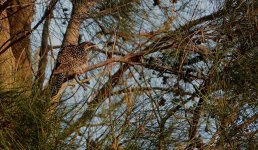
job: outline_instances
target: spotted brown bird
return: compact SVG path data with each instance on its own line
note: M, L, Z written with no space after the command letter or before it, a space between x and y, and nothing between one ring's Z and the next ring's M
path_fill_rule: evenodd
M87 64L88 58L88 54L90 50L96 48L94 43L89 42L87 41L82 43L78 45L69 45L61 48L61 49L57 57L57 60L56 65L54 71L54 76L55 78L52 86L51 93L51 97L53 97L57 95L60 89L62 84L64 81L64 79L69 77L69 75L76 73L76 71L80 70L80 69L83 65Z

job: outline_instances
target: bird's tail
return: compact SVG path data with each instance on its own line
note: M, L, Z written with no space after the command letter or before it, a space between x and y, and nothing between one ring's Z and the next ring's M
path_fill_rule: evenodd
M57 95L61 87L65 77L65 74L63 73L59 73L61 74L57 74L55 78L54 84L52 86L51 93L51 97L53 97Z

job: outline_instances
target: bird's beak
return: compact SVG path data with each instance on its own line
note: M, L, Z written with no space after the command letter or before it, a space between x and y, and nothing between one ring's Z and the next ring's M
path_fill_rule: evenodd
M95 44L94 45L86 46L85 45L85 50L92 49L99 49Z

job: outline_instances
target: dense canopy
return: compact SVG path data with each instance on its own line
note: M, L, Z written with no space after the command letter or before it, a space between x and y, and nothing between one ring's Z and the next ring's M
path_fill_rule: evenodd
M6 1L2 0L0 7L1 12L0 27L0 97L1 101L0 110L0 149L176 149L258 149L258 143L258 2L254 0L107 0L10 0ZM87 60L80 72L76 72L79 76L79 81L72 78L66 78L57 97L51 99L51 87L53 83L57 54L64 47L71 44L77 45L88 40L96 45L97 49L90 49Z

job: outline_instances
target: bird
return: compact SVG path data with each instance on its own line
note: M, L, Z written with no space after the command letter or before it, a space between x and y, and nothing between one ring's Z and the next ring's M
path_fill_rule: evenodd
M87 41L85 41L78 45L73 45L73 44L66 46L62 47L58 54L56 64L53 72L54 72L53 76L55 77L54 80L51 90L51 97L55 97L58 93L63 83L65 78L68 78L71 74L75 74L83 65L87 64L89 51L95 48L96 48L95 44L91 42Z

